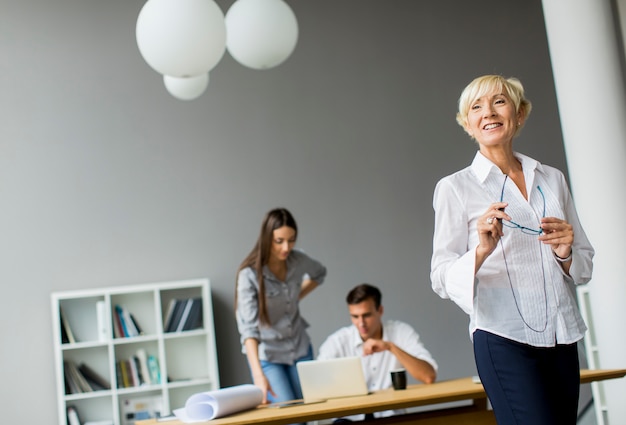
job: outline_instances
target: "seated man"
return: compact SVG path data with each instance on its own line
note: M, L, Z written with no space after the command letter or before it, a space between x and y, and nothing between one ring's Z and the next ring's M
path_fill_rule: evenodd
M382 297L380 290L371 284L360 284L351 290L346 297L349 312L353 325L342 328L330 335L319 348L318 359L325 359L354 356L361 356L366 383L370 391L380 390L392 387L390 372L395 369L403 368L415 379L427 384L434 382L436 378L437 364L422 344L418 335L410 325L399 321L388 320L383 323L382 318L384 309L381 303ZM375 412L374 417L382 417L405 412L399 411ZM349 419L363 419L363 414Z

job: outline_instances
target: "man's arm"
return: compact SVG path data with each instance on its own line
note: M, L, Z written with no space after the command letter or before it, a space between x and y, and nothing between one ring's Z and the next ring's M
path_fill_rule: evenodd
M363 353L367 355L383 351L390 351L398 360L411 376L418 380L427 384L433 383L436 379L436 372L431 364L423 360L417 358L409 354L393 343L389 341L373 339L369 338L363 345Z

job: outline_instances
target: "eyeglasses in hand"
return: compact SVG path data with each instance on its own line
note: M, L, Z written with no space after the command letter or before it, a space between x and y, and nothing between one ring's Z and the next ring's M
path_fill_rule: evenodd
M543 234L543 229L535 229L523 226L513 221L502 220L502 224L507 227L520 229L521 232L526 234L533 235L539 235ZM543 211L542 218L545 218L545 210L546 208L545 197L542 190L540 186L536 186L538 190L541 195L543 202ZM508 175L506 175L502 188L501 193L500 202L503 202L503 198L505 186L506 182L508 178Z

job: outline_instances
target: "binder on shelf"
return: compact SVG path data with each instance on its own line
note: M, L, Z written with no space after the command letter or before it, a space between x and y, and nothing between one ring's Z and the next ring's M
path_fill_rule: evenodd
M105 302L102 300L96 301L96 309L98 332L98 339L100 342L104 342L108 340L108 329L105 310L106 308Z
M171 322L174 310L177 300L173 297L168 303L165 316L164 315L163 327L163 331L166 332Z
M194 299L190 298L185 301L185 305L183 311L183 312L176 326L175 332L181 332L189 316L190 311L193 304L193 300Z
M190 313L184 325L182 330L184 331L197 329L202 327L202 298L194 298Z
M151 382L154 384L160 384L161 382L160 374L160 370L157 358L153 355L149 355L148 358L148 366Z
M196 329L202 326L202 298L198 297L195 298L179 299L172 300L168 306L168 310L164 327L164 332L178 332Z
M174 332L177 328L179 322L182 316L184 309L186 305L186 300L180 300L176 299L175 302L174 308L171 316L169 322L165 328L165 332Z

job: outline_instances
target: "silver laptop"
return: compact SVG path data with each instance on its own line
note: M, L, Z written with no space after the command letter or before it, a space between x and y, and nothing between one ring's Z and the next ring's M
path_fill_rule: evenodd
M316 400L368 394L368 389L365 380L360 357L345 357L336 359L301 361L296 364L305 404Z

